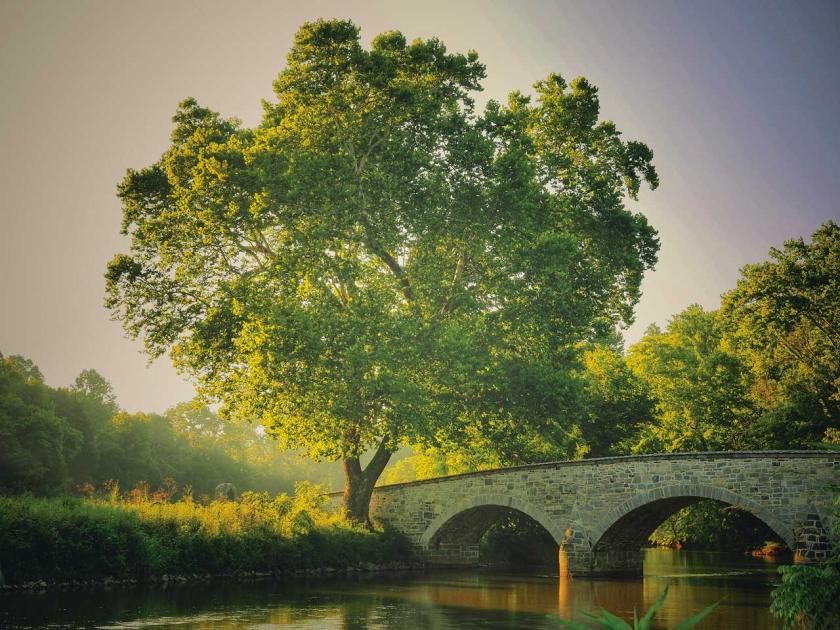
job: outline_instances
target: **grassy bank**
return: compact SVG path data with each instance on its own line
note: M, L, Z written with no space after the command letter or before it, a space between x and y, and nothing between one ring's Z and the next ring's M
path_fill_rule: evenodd
M177 501L140 491L124 496L73 498L0 497L0 569L7 586L38 580L55 583L112 578L149 580L168 575L210 575L246 572L284 572L328 567L342 569L368 563L380 565L412 559L410 549L404 538L388 532L374 532L349 524L338 515L325 513L316 487L301 484L294 498L283 494L273 497L263 493L245 493L236 501L216 500L203 505L187 495Z

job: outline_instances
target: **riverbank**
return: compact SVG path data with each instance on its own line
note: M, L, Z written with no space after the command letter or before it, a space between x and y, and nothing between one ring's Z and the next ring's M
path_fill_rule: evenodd
M240 571L228 573L204 574L165 574L161 576L150 576L146 579L107 577L103 579L76 579L59 582L49 582L45 580L36 580L15 584L0 584L0 591L13 591L36 592L52 590L84 589L91 588L134 587L144 585L159 585L166 586L229 581L236 582L287 580L299 577L312 578L350 576L366 574L396 574L428 570L428 565L418 559L410 562L397 561L381 564L370 562L364 562L357 565L314 567L302 569L267 571Z
M0 583L7 588L43 588L96 584L100 585L219 579L265 578L312 573L340 573L410 568L416 564L409 542L401 535L386 531L373 531L344 521L340 515L324 512L317 487L301 486L295 497L246 493L237 501L217 500L204 504L186 496L175 502L141 493L126 497L74 498L0 497Z

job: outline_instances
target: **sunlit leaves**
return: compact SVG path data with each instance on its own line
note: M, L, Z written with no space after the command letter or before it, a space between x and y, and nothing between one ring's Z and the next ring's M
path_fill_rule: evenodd
M741 358L729 351L723 343L721 327L716 312L705 312L699 305L693 305L672 318L665 332L652 328L628 351L628 366L646 384L655 402L655 421L644 429L636 450L644 452L704 451L743 447L747 427L754 416L748 395L749 381L748 371Z

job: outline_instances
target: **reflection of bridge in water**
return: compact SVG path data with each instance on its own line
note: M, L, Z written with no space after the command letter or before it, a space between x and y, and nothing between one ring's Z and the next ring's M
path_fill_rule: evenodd
M658 525L678 510L706 498L746 510L770 527L801 560L819 561L825 558L832 542L831 485L839 480L840 453L813 451L764 451L756 452L683 453L603 458L522 466L378 487L373 493L371 517L406 534L431 564L464 565L477 564L479 539L490 526L515 511L526 515L544 527L559 545L560 571L581 574L637 573L641 570L641 548ZM332 495L334 501L340 500L340 493Z

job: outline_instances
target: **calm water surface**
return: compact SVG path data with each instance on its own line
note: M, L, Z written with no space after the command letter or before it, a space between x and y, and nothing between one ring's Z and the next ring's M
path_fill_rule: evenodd
M272 627L365 629L464 628L557 628L556 617L579 618L583 612L606 608L631 620L634 606L641 612L651 605L667 583L671 585L668 600L658 616L659 628L667 628L711 603L724 598L719 608L699 628L779 628L768 612L770 590L776 579L776 562L735 555L664 550L646 550L643 579L609 580L583 579L561 580L555 575L531 575L478 571L412 573L283 582L219 582L171 587L31 593L0 593L0 628L66 627L216 629L231 628L263 629Z

